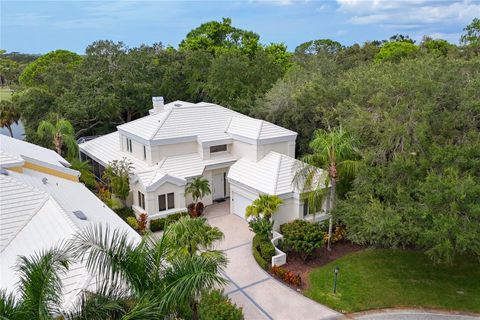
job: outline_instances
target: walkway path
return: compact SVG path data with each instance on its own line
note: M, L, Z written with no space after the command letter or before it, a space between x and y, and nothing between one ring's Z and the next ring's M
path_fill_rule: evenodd
M251 253L251 242L254 234L249 230L246 221L234 215L229 214L228 202L223 202L206 208L205 214L210 224L218 227L225 233L225 239L218 244L217 248L225 251L230 263L223 274L231 282L225 287L225 291L235 303L243 308L245 319L272 319L289 320L331 319L344 318L341 314L327 307L317 303L296 292L282 283L273 278L258 266Z
M406 309L402 310L388 309L383 310L361 313L353 314L349 315L349 318L363 320L469 320L480 319L480 317L472 315L469 315L451 312L432 311L424 310L416 310L414 309L410 310Z

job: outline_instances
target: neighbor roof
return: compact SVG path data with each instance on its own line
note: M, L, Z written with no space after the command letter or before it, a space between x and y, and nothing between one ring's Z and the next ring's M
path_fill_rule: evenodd
M294 192L301 192L300 188L294 182L295 173L303 164L302 162L286 155L271 151L261 161L255 162L245 159L241 159L231 166L228 175L228 179L235 181L254 189L262 193L273 195L279 195ZM318 168L318 177L322 177L322 170Z
M2 165L4 160L5 155L9 155L9 157L15 157L19 159L24 157L36 159L49 164L56 166L63 167L69 167L69 162L52 150L45 148L17 139L6 136L0 134L0 152L3 154L0 158Z
M65 179L23 167L21 172L6 169L0 176L0 275L0 288L16 293L15 286L18 281L18 276L14 268L17 264L18 255L30 256L43 250L49 249L63 241L70 239L78 231L92 224L108 226L112 229L121 229L128 233L129 240L139 241L139 235L81 183ZM79 292L86 288L90 288L95 279L95 275L90 275L82 264L74 262L67 273L62 277L63 287L62 295L64 308L69 308L75 304ZM16 139L10 144L29 145L35 151L37 156L47 155L49 163L54 159L64 162L60 156L53 156L47 152L37 151L39 147ZM73 211L82 211L88 220L80 220ZM33 160L46 162L42 158ZM29 152L29 156L35 155Z
M265 121L252 118L215 104L207 103L203 102L195 104L181 101L176 101L165 105L164 110L157 114L146 116L140 119L116 127L121 131L126 132L149 141L161 141L179 138L195 140L202 142L230 139L233 136L239 136L258 141L272 138L287 137L296 137L297 133L275 125Z

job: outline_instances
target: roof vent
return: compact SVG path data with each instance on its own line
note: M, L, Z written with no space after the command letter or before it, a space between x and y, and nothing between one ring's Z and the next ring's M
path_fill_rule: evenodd
M87 216L80 210L75 211L73 212L76 217L81 220L87 220Z
M49 180L45 177L43 178L42 179L42 183L46 185L48 181Z
M9 174L7 170L3 168L0 168L0 174L6 176L10 175Z

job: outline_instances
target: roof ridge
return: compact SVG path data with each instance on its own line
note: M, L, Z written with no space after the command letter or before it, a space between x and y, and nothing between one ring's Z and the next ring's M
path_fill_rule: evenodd
M257 140L260 138L262 129L263 129L263 125L264 121L262 120L258 120L260 121L260 125L257 136Z
M151 141L156 135L162 127L173 111L174 109L173 107L167 110L167 114L165 116L160 122L159 126L158 127L150 138Z
M276 194L278 182L280 170L281 166L282 158L281 154L277 153L279 156L279 158L276 173L275 177L274 190L274 194Z
M9 239L0 250L0 253L4 251L8 246L18 235L26 226L40 210L40 209L44 207L47 201L50 199L54 200L51 195L38 189L35 187L27 184L22 181L19 181L13 177L7 176L2 176L3 178L13 182L17 184L27 188L31 191L37 192L43 195L43 197L44 197L40 203L34 210L30 216L26 219L16 231L14 236Z

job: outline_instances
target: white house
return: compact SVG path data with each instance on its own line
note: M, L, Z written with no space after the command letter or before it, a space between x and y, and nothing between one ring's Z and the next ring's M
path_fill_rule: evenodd
M139 235L82 184L78 182L79 172L68 168L68 162L53 151L16 139L0 135L0 276L0 288L17 294L16 285L19 279L15 269L18 256L30 256L71 239L76 232L89 225L96 224L108 225L112 229L124 229L132 241L139 241ZM63 309L69 309L77 304L80 291L87 288L93 288L96 276L88 273L83 263L74 262L67 273L61 277L63 284Z
M304 217L305 208L300 198L300 191L292 182L297 160L295 160L295 142L297 133L265 121L252 118L215 104L202 102L196 104L180 101L163 104L163 97L154 97L150 115L117 127L117 131L80 144L81 159L89 159L93 164L96 175L100 177L105 167L114 160L127 159L133 164L133 173L131 179L131 202L136 213L146 212L153 219L186 210L186 206L193 200L185 194L185 184L194 177L202 176L209 180L213 194L201 200L208 206L217 200L230 199L230 212L244 218L246 207L261 193L276 194L285 200L278 213L276 226L287 221Z

